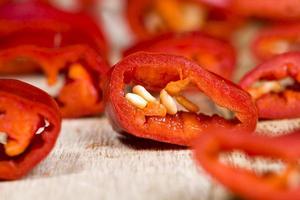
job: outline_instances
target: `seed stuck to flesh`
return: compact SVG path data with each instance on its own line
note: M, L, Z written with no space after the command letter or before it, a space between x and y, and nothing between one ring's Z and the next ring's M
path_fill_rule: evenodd
M134 86L132 90L134 94L136 94L142 97L147 101L149 102L153 102L153 103L157 101L155 98L155 97L152 96L144 87L140 85L135 85L137 86Z
M160 100L162 104L166 107L167 111L167 113L173 115L177 113L177 108L176 104L174 100L166 91L166 90L162 89L164 90L161 90L160 95Z
M126 99L132 104L137 107L141 109L144 109L147 105L148 102L145 99L138 95L133 93L127 93L125 96Z
M5 132L1 132L0 130L0 144L6 145L7 143L8 136L7 135Z
M36 132L35 134L38 135L44 132L45 128L49 127L50 123L46 120L44 120L44 126L39 128Z

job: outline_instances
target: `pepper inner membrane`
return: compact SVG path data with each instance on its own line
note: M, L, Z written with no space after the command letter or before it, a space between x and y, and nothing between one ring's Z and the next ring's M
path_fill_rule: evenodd
M43 134L44 131L50 129L51 125L48 120L44 118L40 115L32 110L32 106L24 104L23 102L19 102L13 99L4 97L0 97L0 108L1 112L0 117L0 160L7 157L14 157L20 155L26 151L34 137L39 134Z
M196 30L202 27L206 16L206 12L204 8L197 4L191 1L169 0L165 0L163 1L159 0L155 0L151 8L147 10L144 19L144 24L147 30L152 33L158 33L164 31L171 30L177 32L182 32L187 31Z
M262 179L267 183L273 186L284 189L289 188L296 188L300 187L300 168L299 163L287 162L281 159L271 157L254 155L250 155L243 151L239 150L232 151L224 151L218 154L216 159L222 164L233 168L239 170L245 171L251 173L256 176Z

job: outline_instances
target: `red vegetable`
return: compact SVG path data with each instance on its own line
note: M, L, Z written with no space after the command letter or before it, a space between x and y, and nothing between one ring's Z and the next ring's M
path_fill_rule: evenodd
M287 52L296 51L300 51L300 23L295 23L291 24L277 25L270 27L266 28L259 32L254 41L252 45L252 49L254 54L259 60L264 61L269 59L276 55L281 54Z
M205 132L206 128L212 125L217 125L221 127L232 127L249 131L254 131L257 120L257 111L249 95L234 84L218 76L203 69L193 62L182 57L160 54L139 52L131 55L125 58L112 69L109 85L107 91L107 103L106 110L110 118L114 128L119 131L124 131L136 136L166 142L182 145L191 145L196 136ZM194 93L198 93L202 92L210 98L213 102L234 112L236 118L229 121L218 115L208 116L198 112L198 107L184 96L190 87ZM126 92L133 86L139 84L143 86L153 94L160 92L160 101L148 101L143 109L143 101L138 99L136 105L130 98L135 95ZM170 95L189 112L174 112L175 110ZM206 105L202 104L199 109L202 111Z
M282 1L274 0L200 0L200 1L209 5L219 7L242 16L251 17L255 17L271 19L276 20L295 20L300 18L300 2L297 0L286 0Z
M15 80L4 79L0 81L0 179L4 180L15 179L19 178L25 175L42 160L47 156L53 147L58 136L61 126L61 119L58 107L56 103L48 94L37 88L23 82Z
M53 0L36 0L38 1L48 3L54 6L64 7L63 8L65 9L73 11L71 12L76 12L80 11L81 12L90 11L94 8L95 8L97 1L101 1L99 0L73 0L72 3L66 6L63 4L62 4L63 6L59 5L57 1Z
M134 52L141 51L159 52L177 55L181 55L193 60L208 70L228 79L231 79L234 71L235 63L235 51L233 47L228 43L215 39L209 36L203 34L199 32L188 32L190 33L174 34L175 33L166 34L138 43L132 47L125 51L124 55L128 55Z
M107 49L106 42L100 29L92 19L83 14L76 14L64 12L42 3L32 1L21 3L11 3L1 7L0 10L0 50L21 45L34 45L47 48L56 48L54 49L81 44L88 45L103 56L107 56ZM5 72L18 72L23 68L16 69L13 66L9 68L0 67L0 73ZM31 66L31 72L34 66ZM29 64L24 66L30 66Z
M272 119L285 118L295 118L300 117L300 103L299 82L300 78L299 74L300 70L300 53L287 53L275 57L272 59L258 66L248 73L243 78L240 82L240 86L251 94L253 98L256 102L258 109L260 118Z
M94 115L103 112L103 98L102 93L108 70L107 64L100 54L104 50L101 45L103 41L99 35L99 30L91 23L87 19L77 15L63 13L45 5L36 3L25 3L18 6L14 4L10 4L0 9L0 71L5 72L32 71L34 69L39 69L47 75L49 84L55 84L57 75L61 72L65 74L66 80L57 97L63 117L76 117Z
M290 136L281 136L277 138L238 133L238 132L221 129L215 129L206 132L206 134L202 134L198 139L195 146L195 158L198 164L213 177L234 193L245 199L264 199L275 200L300 199L299 174L299 168L298 163L300 156L300 148L299 144L300 140L299 133L295 133ZM235 164L220 162L220 155L234 150L238 150L242 151L251 158L253 156L265 157L273 159L279 159L285 162L288 166L281 172L273 172L259 173L238 167Z
M171 32L183 32L197 30L201 30L215 36L226 39L241 25L243 20L240 19L228 12L225 12L221 10L204 6L199 0L143 0L144 1L136 0L127 0L126 12L129 25L139 40L140 39L147 39L154 35L158 35L162 33Z

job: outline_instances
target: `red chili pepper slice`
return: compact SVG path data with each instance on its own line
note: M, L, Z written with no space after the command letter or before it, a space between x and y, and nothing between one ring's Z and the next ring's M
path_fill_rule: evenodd
M99 31L93 23L80 15L70 14L65 13L43 4L28 2L19 5L9 4L0 9L0 71L5 72L15 72L27 70L38 69L42 71L47 75L49 85L55 84L57 75L61 72L65 74L66 80L64 84L56 98L60 106L63 117L77 117L94 115L102 112L104 108L102 92L109 68L106 62L99 53L103 50L103 40L99 35Z
M107 103L106 110L110 118L114 128L119 131L124 131L139 137L147 138L160 141L182 145L190 145L197 135L204 133L207 127L217 124L221 127L225 127L232 126L238 129L242 129L250 131L254 131L257 120L257 111L249 95L234 84L200 67L195 63L183 57L153 53L146 53L140 52L131 55L125 58L119 63L115 65L112 71L106 97L107 97ZM235 118L231 120L227 120L222 117L217 115L209 116L199 113L197 109L203 110L206 105L202 104L198 107L186 97L184 92L189 90L190 87L194 93L202 92L206 95L214 102L220 106L235 112ZM154 99L142 92L148 99L145 104L144 97L137 97L131 93L127 93L130 88L138 84L143 86L153 94L160 92L160 101ZM183 111L177 112L174 106L174 99L189 111Z
M228 79L231 79L233 74L236 60L235 51L233 47L229 43L221 41L206 35L200 32L190 32L188 33L176 34L174 33L164 34L145 41L140 42L125 51L124 56L128 55L134 52L141 51L159 52L164 53L184 56L196 62L201 66L208 70Z
M55 49L81 44L88 45L103 56L107 56L107 47L106 42L101 31L94 21L86 15L82 14L68 13L54 8L45 4L34 1L27 1L29 2L17 3L10 3L5 5L0 8L0 50L22 45L34 45L47 48L55 48ZM23 67L18 67L18 70L13 66L0 68L0 73L16 73L22 71L28 71L30 72L37 67L29 63Z
M0 179L4 180L17 179L25 175L42 160L46 157L54 146L61 127L61 119L58 107L55 101L48 94L41 90L28 84L16 80L2 79L0 82Z
M287 52L296 51L300 50L300 23L292 23L294 24L275 25L264 29L258 33L252 45L252 50L254 54L260 61L264 61L269 59L276 55L281 54Z
M273 0L220 0L201 0L201 2L206 3L211 6L214 6L225 9L242 16L249 17L254 17L270 19L275 20L295 20L300 18L300 2L297 0L285 0L283 1Z
M196 142L194 154L196 162L213 177L230 190L241 197L247 199L266 199L275 200L296 199L300 199L299 172L299 167L298 163L300 156L299 133L289 136L280 136L277 138L247 134L238 133L234 131L230 131L225 129L217 129L208 131L200 136ZM260 173L238 167L231 163L225 163L220 160L220 155L237 150L241 151L250 157L257 156L267 158L283 160L288 166L281 172L260 172Z
M66 80L64 84L56 98L60 106L63 117L76 117L93 115L101 113L104 108L103 95L103 91L107 77L108 68L104 60L90 48L82 45L78 45L57 49L58 50L26 45L21 46L0 51L0 66L5 66L9 63L18 61L18 58L25 58L37 64L48 77L48 82L50 85L55 84L58 73L62 71L65 74Z
M127 0L126 11L128 23L138 39L146 39L158 34L169 32L183 32L197 30L201 30L211 35L225 39L229 38L234 31L241 25L243 20L237 18L230 13L222 10L204 6L199 0L166 0L162 1L158 0L146 0L142 1L138 0Z
M270 60L258 66L244 76L240 82L240 86L251 94L253 98L256 102L258 109L260 118L270 119L287 118L293 118L300 117L300 101L299 84L300 78L299 74L300 68L300 53L288 53L277 56Z

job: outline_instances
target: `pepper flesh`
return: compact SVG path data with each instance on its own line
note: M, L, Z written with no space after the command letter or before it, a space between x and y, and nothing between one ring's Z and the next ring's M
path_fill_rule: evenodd
M0 149L0 180L5 180L18 179L25 175L35 166L49 154L54 145L59 133L61 125L61 119L58 107L55 101L46 93L41 90L30 85L16 80L4 79L0 81L0 108L1 112L0 117L0 130L2 134L7 134L7 141ZM37 131L43 124L42 120L47 120L48 126L44 129L42 133L36 134Z
M184 33L178 34L170 33L161 35L148 40L143 41L136 44L124 52L125 56L138 51L145 51L165 53L184 56L196 62L201 66L225 78L230 79L232 78L235 67L236 59L236 54L234 49L229 43L221 41L206 35L200 32L190 32L188 33Z
M207 71L196 64L182 57L169 55L139 52L131 55L125 58L112 69L110 80L106 95L107 99L106 111L114 128L119 131L124 131L139 137L147 138L165 142L183 145L191 145L196 136L205 132L206 128L213 124L221 126L230 126L250 131L254 130L257 120L257 111L249 95L234 84L218 76ZM128 102L125 98L125 89L127 85L131 85L139 84L152 91L161 91L170 81L184 80L190 78L191 83L195 84L202 92L211 98L214 102L235 112L237 119L232 121L223 118L216 115L210 117L200 114L181 111L174 115L167 114L165 117L149 116L145 116L143 110L137 108Z
M295 118L300 117L300 106L299 102L300 98L300 94L298 90L300 65L300 54L295 52L296 53L287 53L277 56L270 60L258 66L244 76L240 82L240 86L247 91L250 91L254 84L258 81L265 80L278 81L288 77L293 79L295 83L287 87L283 90L279 90L279 93L271 92L266 93L262 95L255 99L258 109L260 118L270 119L291 118Z
M300 23L289 23L284 25L275 25L264 29L258 33L252 45L252 51L253 53L259 61L265 61L277 55L288 52L295 51L300 51Z
M298 161L300 156L300 152L299 141L300 143L299 133L295 133L285 136L280 136L277 138L272 138L265 136L260 136L252 134L244 134L228 129L215 129L207 130L206 134L202 134L197 140L194 147L194 157L198 164L213 177L234 193L245 199L268 199L273 200L300 199L300 188L299 183L292 181L296 178L299 182L299 177L294 177L299 171ZM251 157L253 156L266 157L274 159L279 159L285 162L287 165L286 169L280 173L272 173L265 176L259 175L253 171L248 170L231 166L220 161L219 156L222 153L236 150L242 151Z

